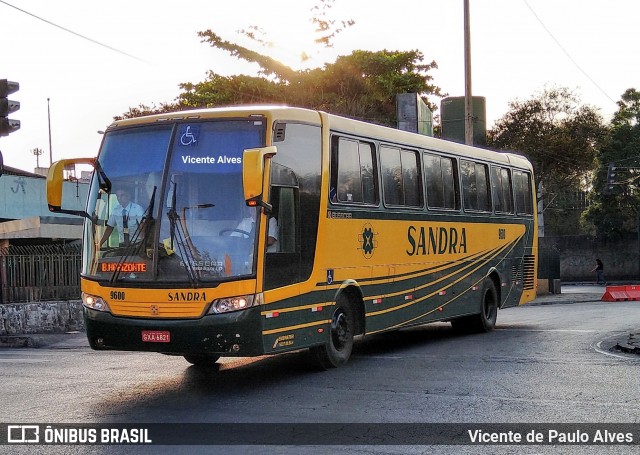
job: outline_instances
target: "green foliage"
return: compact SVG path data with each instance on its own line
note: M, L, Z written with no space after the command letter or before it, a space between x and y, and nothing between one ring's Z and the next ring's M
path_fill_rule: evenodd
M526 101L514 101L509 104L509 110L488 133L488 145L494 148L513 151L525 155L533 164L537 187L544 212L545 230L547 234L562 235L577 233L582 207L569 200L568 195L577 194L584 190L594 166L594 159L606 135L606 128L601 117L595 109L589 106L580 105L578 97L567 88L552 88L544 90L541 94Z
M537 183L542 182L546 191L553 191L571 186L579 188L592 167L596 153L606 135L606 128L600 115L593 107L579 104L579 99L568 88L553 88L544 90L539 96L523 102L515 100L509 104L509 110L488 133L488 145L497 149L510 150L523 154L533 163Z
M210 70L205 81L195 83L187 82L180 85L181 92L173 103L164 103L156 108L143 105L128 110L121 118L137 117L144 114L166 112L196 108L248 104L283 104L327 111L332 113L361 119L394 127L397 123L395 100L397 93L419 93L433 111L438 107L428 101L427 96L443 96L440 88L433 84L430 70L437 68L436 62L425 63L423 54L419 50L403 51L384 50L375 52L357 50L321 67L308 70L295 70L264 54L224 39L210 29L199 33L202 41L235 57L258 66L256 76L241 75L223 76ZM320 0L320 4L312 9L316 14L311 21L319 35L315 42L326 47L331 46L333 38L345 28L354 25L353 21L337 21L328 18L327 12L335 0ZM253 26L246 30L240 30L241 34L262 45L268 44L258 27Z
M316 38L315 42L324 46L325 47L333 47L332 42L336 35L341 32L346 28L355 24L355 21L351 20L341 20L331 19L329 16L329 11L335 2L335 0L320 0L319 4L314 6L312 9L314 15L311 20L315 27L315 32L319 34L318 38Z
M205 81L197 83L184 83L179 86L182 90L174 104L162 104L156 112L167 112L194 108L263 103L272 104L284 104L321 110L392 126L396 124L395 97L397 93L417 93L441 96L440 88L432 84L428 71L437 67L435 61L424 65L422 52L416 51L354 51L351 55L339 57L336 62L314 70L294 71L270 58L221 40L209 30L206 35L212 44L229 51L232 55L260 65L262 77L245 75L223 76L211 71ZM154 112L152 108L141 106L124 114L125 118L138 116L144 113ZM423 98L433 111L437 107Z
M618 103L619 109L614 115L606 142L597 154L597 167L591 195L592 203L582 216L582 225L597 237L616 240L638 231L638 211L640 204L640 92L632 88L625 91ZM616 166L616 176L610 189L607 184L608 166Z

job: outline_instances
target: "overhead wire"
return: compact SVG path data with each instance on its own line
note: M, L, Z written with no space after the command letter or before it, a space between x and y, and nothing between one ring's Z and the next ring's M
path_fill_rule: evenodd
M616 102L585 70L581 67L549 29L542 20L533 9L530 5L527 0L522 0L528 8L536 19L560 49L579 71L608 99L615 104Z
M105 48L120 54L139 61L147 63L143 59L113 47L81 34L43 18L37 15L20 8L3 0L0 0L0 3L12 8L50 25L57 28Z

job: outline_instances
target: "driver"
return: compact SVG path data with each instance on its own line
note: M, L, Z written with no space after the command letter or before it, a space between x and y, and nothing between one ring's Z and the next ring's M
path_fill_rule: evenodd
M249 238L253 233L255 229L257 211L254 208L244 205L242 209L242 213L243 217L236 227L234 231L229 236L241 236L244 238Z
M230 236L241 236L244 238L252 237L255 229L257 211L256 209L245 205L243 208L243 219L238 224L235 231L230 234ZM267 252L277 252L278 230L278 226L276 218L272 217L269 220L267 246Z
M119 239L120 246L127 246L130 242L130 235L137 231L144 215L144 211L142 207L136 203L131 201L131 194L128 189L123 189L116 190L116 195L118 203L112 211L107 222L107 226L99 244L101 246L107 241L115 227L118 227Z

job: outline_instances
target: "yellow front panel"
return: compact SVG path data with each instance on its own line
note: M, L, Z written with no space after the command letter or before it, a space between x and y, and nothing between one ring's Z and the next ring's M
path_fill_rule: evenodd
M93 281L83 280L82 288L85 293L101 297L108 302L112 314L118 316L152 318L179 318L184 319L201 317L208 308L211 302L217 298L251 294L255 293L255 280L249 280L240 282L224 283L215 288L187 289L144 289L113 287L104 287Z

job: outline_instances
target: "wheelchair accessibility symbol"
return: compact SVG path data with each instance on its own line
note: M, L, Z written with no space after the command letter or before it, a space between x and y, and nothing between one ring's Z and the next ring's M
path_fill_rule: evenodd
M198 140L199 132L199 127L195 126L187 126L183 127L181 136L180 137L180 143L184 146L188 146L196 144Z

